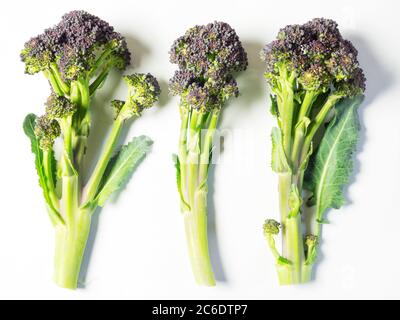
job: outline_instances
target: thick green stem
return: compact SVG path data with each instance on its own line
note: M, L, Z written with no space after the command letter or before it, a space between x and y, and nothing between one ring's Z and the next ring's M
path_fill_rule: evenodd
M188 196L191 206L194 205L195 200L194 198L197 186L198 186L198 175L200 151L200 141L201 129L198 128L198 122L201 118L203 116L196 111L192 109L191 115L189 131L188 149L187 166L187 176Z
M189 203L187 185L188 181L187 180L187 152L188 154L187 145L187 133L188 135L187 128L188 130L189 112L185 107L181 107L181 124L179 140L179 152L180 174L181 178L180 179L181 187L180 185L181 190L182 202L182 209Z
M90 96L88 82L85 80L79 80L77 83L80 98L79 105L80 106L79 111L80 116L78 120L79 121L78 130L74 146L74 156L75 162L78 168L79 168L82 162L84 155L86 151L88 137L90 132L91 120L91 113L89 108L90 100Z
M297 122L301 121L304 117L309 117L309 114L311 110L313 104L317 98L319 94L319 93L315 91L311 91L307 90L302 102L299 112L297 120Z
M212 113L209 125L204 136L204 141L200 157L199 183L201 183L207 179L208 171L209 164L213 141L218 123L219 117L219 111Z
M71 215L67 225L56 228L55 262L54 277L54 281L61 287L71 289L76 289L78 284L79 275L87 241L90 232L91 216L92 212L75 208Z
M218 120L218 113L212 116L208 113L200 113L195 110L191 110L189 119L187 110L181 110L182 125L179 145L179 149L181 168L181 186L183 195L189 206L183 211L188 249L193 272L197 283L202 285L215 286L215 281L212 269L208 246L207 227L207 184L208 164L209 156L212 144L212 140ZM202 138L201 134L202 128L208 130ZM204 128L209 118L210 122L208 127ZM204 160L207 154L207 161Z
M71 81L70 96L70 100L73 104L80 105L80 92L79 87L77 81L73 81L72 83Z
M286 67L280 67L280 75L282 86L280 94L278 96L278 106L280 114L282 126L283 142L284 149L286 156L290 157L292 144L292 137L294 109L294 73L289 73ZM291 161L289 157L287 161Z
M297 184L297 182L293 180L293 176L290 174L281 174L279 177L279 184L280 206L282 229L283 253L283 257L288 260L289 260L290 264L283 264L285 265L278 264L277 267L279 279L281 284L295 284L302 283L302 276L301 271L305 261L301 219L300 212L294 215L293 214L289 215L290 210L289 201L292 183Z
M215 279L214 277L209 254L207 230L207 191L205 187L197 191L195 195L195 204L190 212L184 212L185 229L188 248L193 273L197 283L201 285L211 286L215 286Z
M85 188L82 201L85 204L91 201L95 198L100 183L107 166L113 154L115 148L117 144L124 121L124 119L120 117L116 117L118 118L114 121L112 129L108 137L104 148L102 153L90 178Z

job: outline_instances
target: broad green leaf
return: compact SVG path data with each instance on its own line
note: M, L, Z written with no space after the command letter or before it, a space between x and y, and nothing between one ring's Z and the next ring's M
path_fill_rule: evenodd
M360 126L357 111L358 107L361 103L364 97L360 96L353 99L343 99L335 108L335 115L328 126L317 151L311 158L305 176L304 183L304 187L313 193L312 197L309 201L309 205L316 205L316 217L318 221L323 221L323 214L330 208L338 209L346 202L343 193L344 186L348 184L351 173L353 169L353 153L355 152L358 139Z
M182 210L185 211L190 211L190 207L189 205L185 200L182 192L181 177L181 167L180 163L179 158L175 153L173 156L173 159L176 170L176 178L177 186L180 197L181 203L183 207Z
M120 151L110 162L111 163L110 168L106 170L104 182L94 202L98 205L102 207L111 194L115 192L127 183L135 169L144 158L149 151L153 142L149 137L143 136L136 137L129 143L123 146Z
M282 141L282 137L281 130L278 128L274 127L272 130L271 136L272 140L272 159L271 164L273 171L277 172L278 173L290 173L291 169L288 163L287 158L284 151Z
M39 179L39 184L42 189L45 200L50 209L54 215L51 216L52 219L58 219L62 220L58 212L54 207L50 199L48 185L47 186L48 177L47 177L44 169L43 160L44 154L40 147L40 143L34 132L35 125L37 117L35 114L28 114L25 118L23 124L23 128L24 132L30 140L31 144L31 150L35 157L35 165ZM56 162L53 151L49 151L52 163L53 170L52 174L55 182L56 174L55 170L56 166Z

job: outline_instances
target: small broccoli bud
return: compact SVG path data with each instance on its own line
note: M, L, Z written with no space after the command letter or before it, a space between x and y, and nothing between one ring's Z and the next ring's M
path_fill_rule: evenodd
M340 81L335 84L335 88L338 95L340 95L344 97L354 97L361 94L365 91L366 87L365 83L366 79L362 69L361 68L357 68L353 73L352 77L345 81Z
M170 80L169 83L169 93L173 95L179 95L183 93L186 89L188 89L191 84L196 82L197 80L195 75L193 72L185 70L178 70Z
M279 234L280 223L275 220L271 219L267 219L263 225L264 235L275 235Z
M151 107L158 99L161 92L160 87L156 78L149 73L146 74L136 73L135 74L124 76L125 83L128 85L128 89L129 91L127 100L129 108L124 109L122 117L124 118L128 118L134 115L136 116L140 116L143 110ZM114 107L121 107L121 102L114 102Z
M318 237L314 235L310 234L305 236L305 243L308 248L310 248L316 246L318 243Z
M315 235L310 234L305 236L305 244L307 248L306 255L306 259L305 264L309 265L314 263L317 257L317 253L318 237Z
M77 110L77 106L69 101L68 99L63 96L59 96L55 93L53 92L48 98L45 104L46 108L46 114L49 119L58 119L65 118L65 117L73 115Z
M200 112L206 112L210 111L211 107L209 99L209 92L207 88L203 86L193 83L188 89L187 91L186 100L189 106L199 111Z
M299 78L299 82L305 90L325 92L330 89L330 79L329 74L324 66L320 64L312 64L310 68L306 70L301 74Z
M236 80L231 76L229 76L226 81L222 87L221 91L221 95L223 100L227 100L231 97L238 97L239 95L239 89Z
M57 121L51 119L46 115L37 118L35 127L34 132L36 136L40 142L40 148L43 150L48 150L52 148L55 139L60 136L61 132L60 126Z

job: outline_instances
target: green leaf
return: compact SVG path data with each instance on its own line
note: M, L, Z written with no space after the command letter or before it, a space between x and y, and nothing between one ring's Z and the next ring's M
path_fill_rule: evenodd
M23 128L24 132L30 140L31 144L31 150L35 157L35 165L36 169L39 179L39 184L43 191L43 195L48 206L51 211L51 218L53 222L57 221L60 222L63 220L55 207L54 206L50 198L49 194L48 183L47 185L48 178L45 172L43 161L44 154L40 147L40 141L36 136L34 132L37 116L34 114L28 114L25 118L23 124ZM52 163L52 167L55 168L56 167L55 162L54 152L49 150ZM55 170L52 173L54 180L55 178Z
M181 168L179 158L176 154L173 154L173 159L176 170L176 179L178 191L180 196L181 204L183 206L182 210L185 211L190 211L190 207L188 203L185 200L182 192L181 179Z
M34 132L35 125L37 116L33 114L28 114L24 120L23 125L23 130L30 140L31 144L31 150L35 157L35 165L39 178L39 184L43 190L46 199L47 194L47 190L46 177L44 170L43 161L43 152L40 147L40 143Z
M328 126L317 151L311 158L305 174L304 187L314 194L307 204L312 205L316 205L316 217L317 221L323 221L323 214L330 208L338 209L346 202L343 193L344 186L349 183L350 176L353 169L353 153L355 152L359 134L360 127L357 110L363 99L363 95L355 98L342 100L335 108L335 116Z
M290 173L291 169L288 163L287 158L284 151L282 141L282 136L281 131L279 128L273 127L272 130L271 136L272 140L272 159L271 164L273 171L277 172L278 173Z
M135 169L144 158L149 151L153 142L149 137L144 136L134 137L131 142L123 146L118 154L111 159L109 166L106 171L103 184L94 201L99 206L103 207L110 195L118 190L128 182Z
M274 116L278 117L279 115L277 103L276 97L272 95L270 95L271 104L270 109L270 113Z

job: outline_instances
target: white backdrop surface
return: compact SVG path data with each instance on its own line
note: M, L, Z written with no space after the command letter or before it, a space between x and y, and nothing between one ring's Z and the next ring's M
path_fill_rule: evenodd
M1 145L0 168L0 298L111 299L197 299L400 298L400 214L399 210L400 146L400 84L398 76L400 72L398 31L400 26L398 1L257 1L253 0L151 1L71 1L4 1L0 3L1 56L2 73L0 78L2 119L0 127ZM74 9L84 9L107 21L126 37L134 58L133 67L127 71L150 72L159 78L163 91L160 103L135 122L126 133L126 141L135 135L148 134L154 141L153 150L136 171L130 183L115 201L110 201L95 219L89 246L90 263L84 262L85 288L73 291L58 288L52 281L54 235L38 185L29 143L22 131L23 117L30 112L41 113L49 89L43 75L27 76L18 54L26 40L58 22L62 14ZM305 22L314 17L328 17L337 21L343 34L359 48L359 59L368 79L366 99L360 110L362 129L352 183L345 193L350 202L341 209L329 212L329 225L324 226L323 242L315 282L298 287L279 287L272 257L262 235L262 224L266 217L278 217L277 178L270 168L270 131L275 122L268 112L267 89L262 76L264 67L257 54L264 44L273 40L279 28L289 24ZM249 56L249 68L237 78L242 94L225 109L220 127L225 129L224 151L212 174L209 233L211 254L218 281L215 288L198 287L194 284L187 256L171 154L176 152L179 126L178 99L167 95L167 83L176 67L168 62L168 51L173 41L189 27L214 21L225 21L235 28ZM124 98L125 88L118 74L114 72L96 97L94 133L89 148L91 155L102 143L102 136L108 129L112 116L107 104L113 97Z

